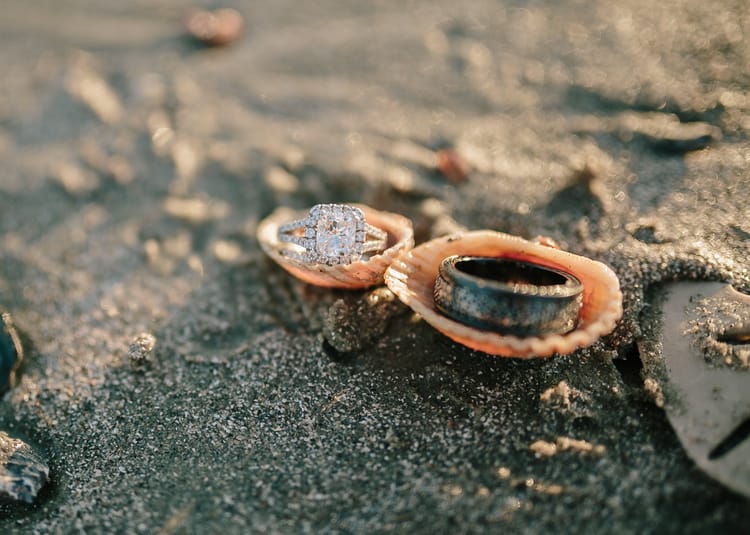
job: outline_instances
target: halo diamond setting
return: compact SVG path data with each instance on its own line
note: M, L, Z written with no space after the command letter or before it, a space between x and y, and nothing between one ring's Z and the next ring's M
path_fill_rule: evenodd
M340 204L320 204L312 207L307 218L290 222L278 228L279 241L286 242L301 247L304 251L284 249L283 254L292 259L308 264L323 264L330 265L347 264L360 260L365 253L381 251L386 248L387 234L382 230L367 224L362 210L356 207ZM368 241L368 235L374 238Z

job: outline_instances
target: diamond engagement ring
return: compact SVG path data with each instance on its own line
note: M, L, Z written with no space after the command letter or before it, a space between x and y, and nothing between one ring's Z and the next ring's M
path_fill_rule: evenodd
M363 212L360 208L341 204L317 204L310 209L308 217L289 222L278 227L278 241L288 243L303 249L284 248L281 253L286 257L307 264L324 264L329 266L347 264L359 261L365 254L382 252L387 247L388 233L367 223Z
M414 245L412 223L408 218L394 213L375 209L363 204L327 204L315 206L310 210L298 211L285 207L279 207L259 222L256 232L259 244L266 254L288 272L302 281L318 286L354 290L382 284L384 273L388 266Z

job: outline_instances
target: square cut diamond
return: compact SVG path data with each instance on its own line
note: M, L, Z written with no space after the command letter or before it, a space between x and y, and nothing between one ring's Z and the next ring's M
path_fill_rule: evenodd
M360 258L364 241L362 231L364 227L364 215L358 208L339 205L320 205L314 214L311 210L315 231L315 255L318 262L329 264L349 263Z

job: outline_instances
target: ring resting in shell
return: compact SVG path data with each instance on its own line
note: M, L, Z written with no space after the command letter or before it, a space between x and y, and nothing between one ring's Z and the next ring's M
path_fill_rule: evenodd
M390 290L432 326L455 341L473 349L495 355L528 358L549 356L555 353L566 354L591 345L600 337L611 332L622 315L622 296L618 279L612 270L604 264L585 257L527 241L517 237L493 231L475 231L438 238L417 247L393 262L386 272L385 281ZM446 317L434 306L433 291L442 259L453 255L479 256L509 259L532 263L570 273L583 284L583 297L576 328L567 334L520 337L479 329Z
M280 226L290 221L307 217L307 211L295 211L288 208L279 208L260 223L257 232L257 237L264 252L291 274L307 283L325 287L347 289L360 289L382 284L385 270L395 260L414 245L412 224L410 220L398 214L376 210L362 204L350 204L362 210L367 223L385 231L388 235L386 249L366 259L353 262L349 264L330 265L320 264L306 264L284 255L281 251L290 245L279 241L278 232Z
M521 336L539 336L551 334L565 334L576 327L582 299L583 286L576 278L565 272L530 263L498 258L453 255L443 260L440 265L433 296L436 307L445 316L482 330L490 330L501 334Z

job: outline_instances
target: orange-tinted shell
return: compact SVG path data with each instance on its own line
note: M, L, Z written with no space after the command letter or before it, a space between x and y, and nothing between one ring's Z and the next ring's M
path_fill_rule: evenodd
M290 221L307 217L308 211L296 211L286 208L279 208L259 224L257 236L261 246L268 255L292 275L308 283L326 287L348 289L358 289L382 284L385 270L395 259L414 245L412 224L410 220L400 215L376 210L362 204L350 204L363 210L367 223L388 232L388 248L381 253L351 264L330 266L322 264L307 265L284 256L279 251L289 245L278 241L278 226Z
M404 302L435 328L454 340L473 349L496 355L528 358L549 356L554 353L565 354L594 343L599 337L612 331L622 314L622 298L619 282L613 271L602 263L574 254L524 240L514 236L492 231L475 231L438 238L419 246L397 260L386 271L385 280L388 287ZM481 330L453 320L441 314L435 307L433 300L433 290L441 260L452 255L468 255L506 258L531 262L571 273L583 283L583 298L577 328L567 334L538 337L519 337Z

